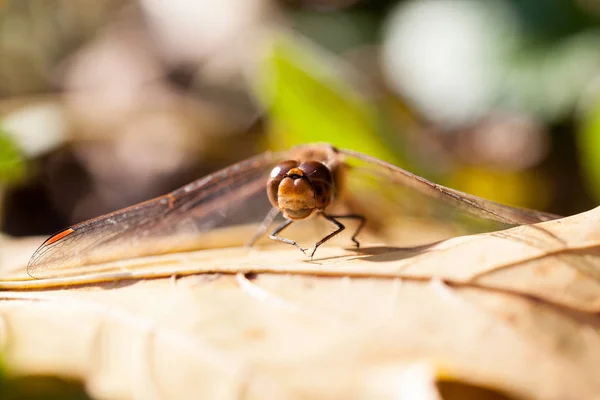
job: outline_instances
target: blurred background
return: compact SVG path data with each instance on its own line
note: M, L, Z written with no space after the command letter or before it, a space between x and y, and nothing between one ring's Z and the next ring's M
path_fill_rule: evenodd
M600 3L588 0L412 0L408 1L366 0L117 0L0 0L0 230L13 236L49 234L69 225L164 193L218 169L265 150L287 148L297 143L323 141L377 156L444 185L504 203L567 215L593 208L600 199Z

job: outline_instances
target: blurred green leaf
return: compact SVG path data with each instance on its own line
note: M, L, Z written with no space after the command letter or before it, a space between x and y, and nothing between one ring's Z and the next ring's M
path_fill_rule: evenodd
M545 184L544 177L535 171L504 171L477 166L463 166L456 169L448 183L449 186L468 193L508 205L537 209L544 209L547 205L550 195L548 188Z
M12 183L18 181L24 177L25 173L25 160L20 150L7 133L3 129L0 124L0 184Z
M331 13L313 9L305 9L297 10L290 15L295 30L313 41L335 53L340 53L353 50L362 46L367 46L377 42L378 38L377 35L380 29L375 15L364 10L357 10L350 8Z
M578 134L578 140L581 165L584 171L587 186L596 199L600 202L600 96L599 96L583 117Z
M319 53L305 42L289 36L279 36L273 43L259 73L257 89L258 95L268 109L273 127L270 138L271 146L277 148L288 148L297 144L309 142L328 142L337 146L357 150L391 162L400 163L396 156L382 140L381 129L377 108L365 97L343 79L348 71L340 60L335 60L323 53Z
M522 110L533 114L542 120L548 122L560 121L571 114L583 91L589 86L589 82L595 77L600 66L600 53L598 49L600 45L600 35L594 31L589 31L558 41L553 41L530 44L525 42L503 63L499 89L498 104L503 107Z

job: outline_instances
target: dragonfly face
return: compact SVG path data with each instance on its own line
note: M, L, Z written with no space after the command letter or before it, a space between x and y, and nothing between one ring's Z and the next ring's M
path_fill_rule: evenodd
M267 182L267 194L272 205L283 213L284 217L294 220L306 219L317 211L323 211L332 202L335 191L335 185L330 169L320 162L314 161L300 162L289 160L279 164L273 169Z
M294 221L305 219L312 215L318 215L331 222L337 229L316 242L310 255L311 260L318 247L344 230L345 226L335 218L350 218L360 220L360 225L351 238L354 243L359 246L356 236L360 231L366 221L362 215L327 215L324 210L333 200L335 192L335 183L332 172L329 167L319 161L307 160L302 162L291 160L279 163L272 171L267 183L267 193L274 210L282 212L286 220L268 236L273 240L292 245L307 255L306 250L300 247L294 240L277 236ZM263 222L252 243L260 236L265 233L266 228L272 223L276 213L270 212ZM338 163L331 162L332 167Z

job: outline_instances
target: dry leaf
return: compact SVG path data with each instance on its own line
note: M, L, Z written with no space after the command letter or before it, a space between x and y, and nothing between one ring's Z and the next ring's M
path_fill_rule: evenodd
M308 261L299 251L280 244L266 245L257 249L225 248L142 258L105 264L85 275L47 280L25 280L25 263L39 241L6 239L2 241L3 290L0 294L0 335L4 360L10 371L21 373L59 374L83 379L93 397L117 399L253 398L337 398L428 399L453 398L439 381L475 386L510 398L545 399L600 399L600 208L583 214L531 226L522 226L500 232L455 238L432 245L413 248L394 248L366 242L360 252L333 245L324 246L314 261Z

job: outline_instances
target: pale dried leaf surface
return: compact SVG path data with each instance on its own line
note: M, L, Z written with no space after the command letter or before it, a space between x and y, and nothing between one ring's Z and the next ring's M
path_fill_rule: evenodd
M106 264L83 276L50 280L25 280L24 266L39 240L2 239L2 277L0 335L5 363L16 372L64 374L83 378L94 397L119 399L260 398L387 398L438 399L434 379L454 380L490 388L516 398L543 399L600 399L600 209L533 226L524 226L494 233L457 238L418 248L391 248L366 241L360 252L331 244L320 249L317 258L309 263L301 253L284 245L265 245L257 249L229 248L166 255Z

